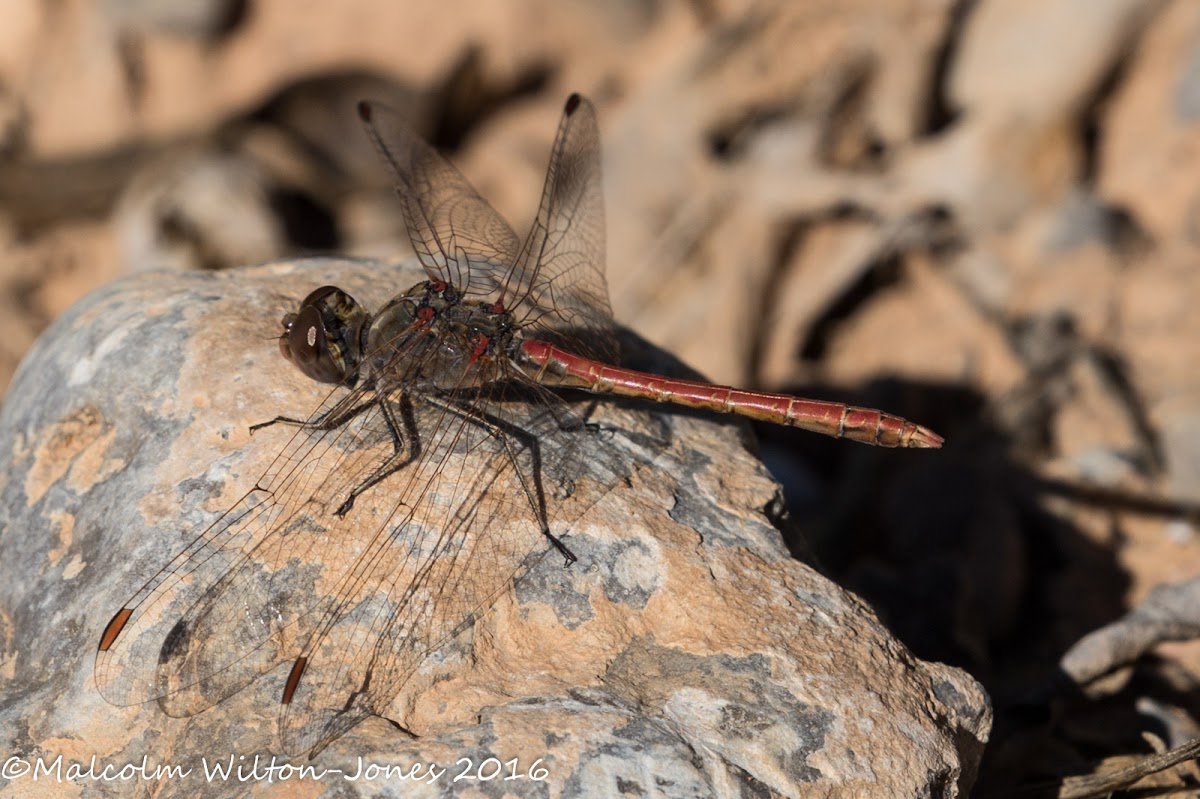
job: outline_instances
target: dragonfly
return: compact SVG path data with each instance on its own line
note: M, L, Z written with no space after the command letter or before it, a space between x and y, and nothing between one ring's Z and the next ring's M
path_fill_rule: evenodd
M252 488L159 571L113 615L101 634L94 669L97 688L109 703L124 706L156 701L167 715L189 717L227 698L276 668L291 664L280 694L280 737L286 751L313 756L369 715L382 715L427 657L476 621L548 552L557 552L569 566L577 557L559 536L629 470L569 395L616 395L746 417L886 447L937 448L944 440L930 429L880 410L654 375L620 367L604 269L605 235L597 114L589 100L573 93L564 104L533 229L523 240L450 163L385 106L363 100L357 109L365 130L391 172L407 232L426 277L371 314L347 292L333 285L316 288L284 320L278 348L306 377L333 387L324 403L306 418L280 416L250 428L294 427L292 437Z

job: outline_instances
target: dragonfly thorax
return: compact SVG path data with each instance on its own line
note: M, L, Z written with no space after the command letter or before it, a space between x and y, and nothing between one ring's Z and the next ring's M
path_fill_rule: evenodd
M438 391L483 385L501 378L504 358L513 340L515 324L511 314L495 303L462 299L461 293L444 281L430 280L417 285L391 300L372 320L366 336L368 354L364 365L372 381L396 382Z

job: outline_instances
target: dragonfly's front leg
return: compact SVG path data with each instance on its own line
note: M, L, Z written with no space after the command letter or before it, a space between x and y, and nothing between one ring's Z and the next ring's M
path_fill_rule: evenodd
M248 429L252 434L258 430L276 424L285 424L307 429L324 430L330 430L338 428L346 424L355 417L382 401L377 395L355 407L343 410L340 403L315 419L309 420L303 420L282 416L278 416L266 422L254 424Z

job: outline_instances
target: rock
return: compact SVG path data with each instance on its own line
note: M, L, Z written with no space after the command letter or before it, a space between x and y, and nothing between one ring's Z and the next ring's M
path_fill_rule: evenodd
M265 169L247 154L221 152L216 148L196 147L184 150L173 150L137 173L124 190L114 212L114 225L120 238L125 261L134 268L219 269L238 264L268 261L287 247L284 222L271 206L271 194L278 189Z
M140 586L254 485L293 433L280 425L249 434L249 426L281 414L306 415L329 394L279 356L275 342L279 317L316 286L335 281L373 309L423 275L367 262L316 259L217 273L139 273L97 291L60 318L33 348L17 374L0 419L0 450L10 459L0 474L0 559L13 579L0 584L0 673L4 678L3 751L31 764L36 760L119 770L128 764L192 769L149 785L163 795L268 793L267 766L310 766L320 795L413 795L488 790L479 779L452 781L457 773L516 775L502 789L516 795L671 795L963 796L970 790L990 728L991 706L979 685L961 670L916 660L861 601L789 556L765 512L778 489L744 444L737 422L633 403L581 400L597 427L551 434L579 437L578 477L560 498L550 483L552 529L579 559L568 569L558 557L532 558L523 578L407 674L396 675L382 718L366 718L310 760L282 749L278 713L287 667L270 670L213 707L189 706L196 690L129 707L110 706L99 694L92 664L104 626ZM390 511L405 471L360 496L349 519ZM249 621L199 616L219 646L234 647ZM397 768L428 778L430 767L449 770L433 783L373 771L368 779L348 781L360 767ZM84 777L88 795L115 795L152 776L112 782ZM262 647L244 662L285 662L303 642L280 640L275 654ZM250 769L258 755L258 774L205 781L214 761ZM534 523L497 518L488 535L518 528L547 550ZM245 610L292 612L272 593L270 605ZM16 775L0 793L20 790L30 776ZM297 772L273 771L271 779L296 783ZM438 600L455 602L465 583ZM273 591L266 580L245 588ZM605 455L623 457L606 471ZM493 564L480 560L476 579ZM341 553L362 543L347 538Z
M1160 242L1184 241L1194 247L1200 236L1195 215L1198 204L1195 181L1190 179L1200 168L1200 130L1196 123L1200 117L1198 76L1200 56L1194 32L1200 23L1200 7L1188 2L1165 3L1127 59L1127 72L1104 111L1100 124L1107 133L1101 138L1096 192L1125 209L1144 228L1147 235Z
M193 38L201 41L219 39L221 35L228 32L245 14L244 2L240 0L207 0L184 5L158 0L107 0L105 12L116 24L129 30L150 34L157 33Z
M1131 663L1155 646L1165 641L1193 640L1200 635L1200 579L1196 578L1176 584L1163 584L1154 588L1143 602L1121 618L1090 633L1074 644L1061 658L1060 666L1065 675L1093 694L1113 693L1112 687L1101 683L1098 688L1087 685L1120 667Z

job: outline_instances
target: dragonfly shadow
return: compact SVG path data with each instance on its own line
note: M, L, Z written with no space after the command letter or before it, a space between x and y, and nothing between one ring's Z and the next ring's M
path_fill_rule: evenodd
M855 400L882 405L927 421L946 436L946 446L926 459L896 458L895 452L866 447L850 447L770 425L756 425L766 462L786 484L790 508L779 523L796 551L814 550L817 564L828 575L869 602L886 626L920 658L960 666L979 679L991 695L996 719L980 782L992 785L1019 784L1038 754L1075 737L1072 725L1099 727L1123 746L1138 746L1134 738L1121 732L1146 728L1145 711L1134 712L1135 704L1148 695L1175 707L1195 707L1195 696L1177 681L1150 668L1138 669L1131 683L1101 701L1089 698L1060 670L1059 660L1080 638L1126 614L1132 580L1110 544L1121 539L1130 514L1172 519L1180 508L1118 491L1102 491L1039 475L1022 455L1022 444L988 417L985 397L961 387L886 379L868 384ZM845 389L802 385L806 394L846 396Z

